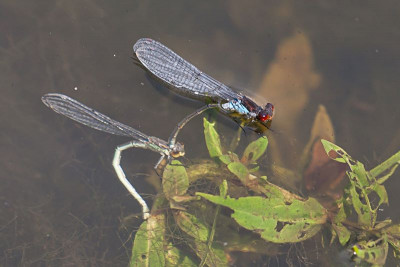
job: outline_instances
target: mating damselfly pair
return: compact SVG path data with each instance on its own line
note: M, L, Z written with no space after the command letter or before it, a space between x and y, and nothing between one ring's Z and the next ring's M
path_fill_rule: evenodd
M179 131L194 117L211 108L215 108L225 114L238 116L246 123L267 123L271 121L274 113L274 107L271 103L267 103L264 108L258 105L251 99L245 95L234 91L227 86L204 73L159 42L146 38L137 41L133 48L139 63L157 79L179 94L206 101L208 104L185 117L175 128L168 141L147 135L131 127L116 121L101 113L96 111L65 95L59 94L47 94L42 97L42 101L54 111L78 122L98 130L112 134L131 138L132 140L116 147L112 164L119 179L129 192L141 205L144 220L149 217L149 209L146 203L127 179L120 163L122 151L134 147L148 149L161 154L161 158L154 167L158 168L163 160L185 156L184 145L176 141Z

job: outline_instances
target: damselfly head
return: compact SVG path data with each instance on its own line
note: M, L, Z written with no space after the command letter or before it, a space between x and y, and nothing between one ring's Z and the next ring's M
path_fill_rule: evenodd
M274 115L274 108L273 104L269 103L267 103L265 107L265 108L260 110L257 115L257 119L263 122L269 121L272 120L272 119Z
M173 148L172 149L170 153L170 154L173 158L177 158L182 157L185 155L184 146L182 143L177 142Z

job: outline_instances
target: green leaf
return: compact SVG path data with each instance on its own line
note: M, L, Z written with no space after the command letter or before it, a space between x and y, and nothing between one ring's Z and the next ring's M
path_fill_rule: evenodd
M361 200L361 199L365 199L364 196L366 195L361 196L357 191L354 185L352 183L352 185L349 189L349 190L351 197L352 204L354 209L358 215L358 222L364 226L367 226L372 227L374 223L375 219L375 217L368 205L364 204Z
M338 146L328 141L322 139L321 141L328 156L332 159L339 162L343 163L347 163L352 171L355 175L356 176L353 177L358 179L357 181L361 187L366 187L370 185L370 181L375 181L375 179L365 170L364 165L360 162L353 160L349 154L341 148ZM335 158L331 155L330 151L334 151L339 157L335 157Z
M307 239L313 236L321 229L321 225L325 223L327 218L327 211L315 199L311 198L305 201L294 199L290 202L277 198L245 197L234 199L229 197L225 198L219 196L215 196L203 193L196 194L212 202L232 209L234 212L232 216L238 224L247 229L261 234L262 238L268 241L278 243L299 242Z
M257 166L251 169L249 169L249 172L253 173L259 171L259 166Z
M243 154L242 160L241 160L244 164L249 163L255 163L265 152L267 148L268 144L268 140L266 136L263 136L258 139L250 143L246 148Z
M339 239L340 244L343 246L345 246L349 240L351 236L351 233L343 224L339 223L337 224L333 224L332 226L334 229Z
M185 168L179 160L174 160L164 168L162 183L164 193L166 198L170 200L176 196L181 196L186 193L189 186L189 181L187 173Z
M388 250L388 241L385 235L378 240L371 241L365 242L367 241L362 241L358 243L352 247L353 253L355 257L354 260L359 264L363 262L369 263L375 265L383 266L386 261Z
M219 157L223 154L222 151L221 143L220 138L218 134L215 129L215 122L211 123L205 118L203 123L204 125L204 132L206 144L211 158Z
M370 176L370 174L366 171L364 166L361 162L357 161L351 159L350 156L346 157L346 161L348 161L348 164L354 174L354 178L356 178L357 186L362 188L364 189L370 186L370 184L374 183L375 182L374 177Z
M222 155L218 157L221 162L227 165L232 162L240 162L239 157L234 152L228 151L227 154Z
M343 151L345 154L345 151L343 149L336 145L326 140L322 139L321 138L321 143L322 143L325 150L325 151L330 158L338 162L345 163L347 162L342 158L340 157L335 157L334 159L330 153L330 151L334 151L339 155L343 154Z
M132 254L129 266L131 267L154 266L154 267L161 266L165 266L164 244L165 232L165 222L163 216L151 216L148 220L143 222L135 236L132 252Z
M225 164L227 165L232 162L232 160L230 156L225 154L220 156L219 157L220 161Z
M329 154L333 149L340 158L333 158L338 161L340 159L347 163L351 170L352 171L347 172L350 182L346 191L350 193L351 204L358 215L358 222L364 226L373 228L376 220L377 214L376 212L380 205L389 203L386 190L383 186L379 184L374 175L366 171L364 166L361 162L354 160L341 148L325 140L321 140L325 150ZM375 192L379 197L379 202L377 207L373 208L369 197L370 192Z
M240 181L245 184L246 184L247 180L249 176L249 172L246 166L239 162L233 162L229 164L227 166L230 172L231 172L236 176L237 176Z
M379 202L376 208L377 210L381 204L388 204L388 197L387 192L384 186L379 184L375 183L372 189L372 190L376 192L379 197Z
M227 196L228 188L227 180L224 179L219 188L220 192L220 196L225 198Z

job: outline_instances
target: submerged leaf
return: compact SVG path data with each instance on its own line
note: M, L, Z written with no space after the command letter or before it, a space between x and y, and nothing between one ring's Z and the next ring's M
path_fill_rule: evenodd
M305 147L304 147L302 155L298 165L298 170L303 171L310 161L311 156L312 148L319 140L323 139L327 140L331 142L335 142L335 136L333 126L330 118L327 112L325 107L323 105L319 105L318 110L315 116L313 124L311 131L309 140Z
M205 117L203 122L204 126L204 132L206 144L211 158L219 157L223 154L222 151L221 143L220 138L216 130L215 129L215 122L213 123L209 122Z
M165 266L164 244L165 232L165 226L164 215L160 216L150 216L148 220L143 222L135 236L132 252L132 254L129 266L131 267L154 266Z
M163 187L163 191L167 199L171 199L177 196L181 196L186 193L189 186L189 181L187 173L185 167L181 163L181 162L177 160L173 160L171 163L166 166L163 175L162 183Z
M196 242L195 245L195 251L199 258L204 259L205 266L225 267L229 266L227 256L225 253L224 248L222 244L213 243L210 248L206 243L200 242Z
M268 241L279 243L297 242L305 240L313 236L321 229L321 225L326 222L327 216L327 212L315 199L311 198L305 201L301 201L293 198L291 202L287 202L283 199L273 198L251 197L245 197L234 199L229 197L225 198L218 196L211 195L203 193L196 193L214 203L230 208L235 212L232 215L236 222L245 228L261 234L262 238Z
M275 58L268 68L266 73L260 86L260 95L268 95L270 99L274 99L278 103L280 107L285 107L279 109L279 119L275 121L276 126L281 129L288 129L287 134L294 135L297 133L296 122L300 121L304 110L307 107L311 91L317 88L321 81L320 75L315 72L313 50L309 37L303 32L300 33L296 33L281 41L276 52ZM265 12L263 11L255 11L258 12Z
M186 233L191 236L196 240L204 242L206 242L208 239L209 234L210 230L206 225L195 216L187 212L183 211L178 211L174 213L175 220L180 229L184 231Z
M199 218L187 212L182 211L178 211L174 213L175 220L178 225L180 229L193 238L193 248L198 257L203 260L209 266L227 266L227 260L224 251L222 247L214 243L208 246L208 239L210 235L211 229Z
M168 244L168 249L165 260L166 260L166 266L168 267L183 266L189 266L187 267L194 266L198 266L198 262L197 264L191 257L187 255L181 250L175 247L171 244Z
M329 201L326 196L330 196L330 201L338 199L342 196L345 184L346 170L349 169L346 163L341 163L331 160L327 155L321 142L318 140L310 146L311 155L311 159L304 173L303 178L306 189L314 196L324 196L325 199Z
M324 105L320 105L319 104L317 113L314 119L313 125L311 130L311 134L310 143L312 143L318 138L323 138L329 141L334 142L335 142L335 135L333 125L331 120Z

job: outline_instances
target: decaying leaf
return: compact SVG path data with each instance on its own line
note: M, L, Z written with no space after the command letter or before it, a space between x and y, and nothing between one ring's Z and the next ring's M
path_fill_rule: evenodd
M372 266L383 266L386 261L388 250L388 244L386 234L383 237L377 240L366 241L362 241L353 246L352 249L354 257L352 258L358 263L364 262L369 263L374 265Z
M242 157L241 162L246 165L248 164L255 163L265 152L267 148L268 144L268 140L266 136L264 136L250 143L246 148L244 152Z
M196 193L200 196L212 202L229 208L233 210L232 218L243 227L260 234L262 238L268 241L278 243L299 242L307 239L313 236L320 230L322 225L326 222L327 216L326 210L313 198L303 201L294 198L290 203L281 198L245 197L235 199L228 197L224 198L220 196L216 196L203 193Z

